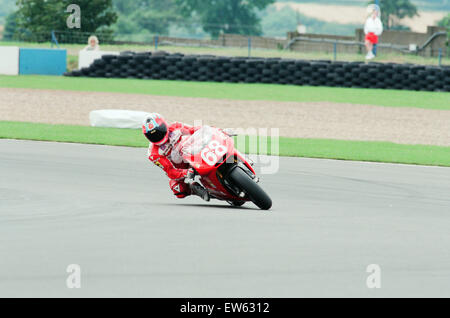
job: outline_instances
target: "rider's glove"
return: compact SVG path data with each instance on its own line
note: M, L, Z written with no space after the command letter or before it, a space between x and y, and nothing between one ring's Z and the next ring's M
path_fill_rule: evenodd
M194 169L191 168L186 170L185 179L185 183L189 183L189 182L194 180L195 174L195 173Z

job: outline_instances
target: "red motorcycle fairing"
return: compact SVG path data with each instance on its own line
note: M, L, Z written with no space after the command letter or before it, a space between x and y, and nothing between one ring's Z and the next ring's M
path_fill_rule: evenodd
M237 150L235 152L235 156L237 156L245 165L252 173L252 174L256 176L256 173L253 168L248 162L246 158Z
M230 192L219 179L224 177L218 169L225 164L230 164L237 165L240 160L254 175L255 173L253 169L246 160L234 147L234 140L219 129L206 126L204 126L186 140L182 142L176 151L179 151L184 160L190 164L196 171L201 178L202 183L214 197L222 200L237 201L249 201L249 199L239 197Z

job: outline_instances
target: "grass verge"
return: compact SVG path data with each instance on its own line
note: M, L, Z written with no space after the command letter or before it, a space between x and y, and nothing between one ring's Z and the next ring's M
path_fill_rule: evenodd
M199 82L167 81L153 80L125 79L80 78L29 75L31 76L0 76L0 87L12 88L52 89L78 91L128 93L167 96L211 98L215 99L252 100L307 102L330 102L373 105L391 107L411 107L441 110L450 110L449 93L441 92L426 92L391 90L363 89L328 87L316 87L270 84L246 84Z
M337 140L288 138L281 137L279 141L279 155L284 156L334 159L379 162L413 164L423 165L446 166L450 167L450 147L415 145L404 145L386 142L368 142ZM0 139L16 139L63 142L135 147L148 147L148 142L142 136L140 130L116 129L112 128L97 128L81 126L56 125L0 121ZM245 146L238 147L242 152L250 153L247 141ZM270 151L273 140L268 139L268 147Z

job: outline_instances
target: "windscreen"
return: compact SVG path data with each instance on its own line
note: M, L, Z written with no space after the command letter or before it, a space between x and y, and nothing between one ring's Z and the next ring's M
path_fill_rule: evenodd
M193 134L190 138L185 141L181 146L182 147L181 152L186 155L195 155L201 152L201 150L207 146L211 140L213 135L213 131L211 127L207 126L204 126Z

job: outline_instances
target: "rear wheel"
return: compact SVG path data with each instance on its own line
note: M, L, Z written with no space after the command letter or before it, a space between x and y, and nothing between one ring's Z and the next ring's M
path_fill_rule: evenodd
M260 186L253 181L250 176L239 167L233 169L228 177L229 181L235 185L240 189L247 194L251 201L262 210L269 210L272 206L272 201L268 195L262 190Z

